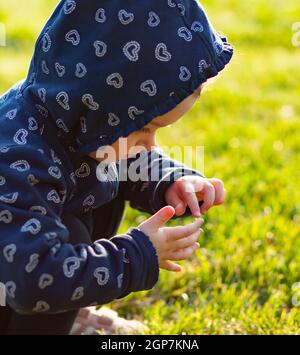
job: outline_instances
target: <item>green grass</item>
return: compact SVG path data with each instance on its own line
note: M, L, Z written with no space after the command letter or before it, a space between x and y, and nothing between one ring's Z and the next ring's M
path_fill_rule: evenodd
M114 302L111 306L123 315L144 319L150 328L150 334L275 334L299 334L300 316L299 308L292 306L292 285L300 280L300 145L299 140L300 114L300 48L292 47L292 23L300 21L300 4L293 0L246 1L236 0L205 0L203 3L215 26L227 35L237 50L232 64L204 94L202 100L180 121L173 128L159 133L159 143L164 146L172 133L172 140L187 145L205 145L205 176L223 178L227 191L227 200L224 206L212 209L206 215L205 233L200 238L201 248L191 260L183 263L184 271L178 275L162 272L159 283L153 290L128 296L125 300ZM0 22L7 24L7 47L0 49L0 93L25 75L33 48L34 40L56 1L44 0L29 0L25 2L13 0L0 4ZM128 208L120 232L138 224L146 215ZM176 222L188 223L188 219Z

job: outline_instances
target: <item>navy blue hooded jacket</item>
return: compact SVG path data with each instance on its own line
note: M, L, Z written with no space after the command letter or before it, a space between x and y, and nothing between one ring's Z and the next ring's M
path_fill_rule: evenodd
M38 38L27 78L18 83L0 98L0 281L6 285L8 303L19 313L41 312L54 313L86 306L92 303L104 304L133 292L152 288L157 281L159 272L156 252L147 236L136 228L131 228L123 235L118 235L108 240L100 239L90 245L68 243L70 233L60 218L64 212L70 212L82 219L91 232L93 227L92 211L122 193L134 208L153 214L165 205L164 192L171 183L183 175L200 174L157 150L144 154L144 167L151 161L151 169L159 169L162 178L157 181L141 182L119 181L120 162L111 164L106 179L99 182L96 176L97 161L87 155L102 146L111 144L144 126L154 118L171 110L209 78L218 74L230 60L234 51L226 39L215 31L199 3L193 0L129 0L124 2L116 0L62 0L57 6Z

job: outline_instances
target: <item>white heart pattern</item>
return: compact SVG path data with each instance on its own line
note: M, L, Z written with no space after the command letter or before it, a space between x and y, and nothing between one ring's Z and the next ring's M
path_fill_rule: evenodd
M47 211L45 207L41 206L32 206L31 208L30 206L30 211L40 213L43 215L47 215Z
M214 47L216 52L218 56L220 56L224 50L224 46L222 42L215 41L214 43Z
M16 252L17 249L15 244L9 244L3 248L3 253L4 257L8 263L12 263L14 260L14 256Z
M88 198L87 196L83 202L83 206L85 207L89 207L94 205L93 204L95 203L95 197L93 195L89 195Z
M103 286L108 283L109 277L109 270L105 267L99 267L95 269L94 273L94 277L96 278L98 285Z
M42 313L48 311L50 309L50 305L47 302L43 301L38 301L33 309L33 312L40 313Z
M23 129L19 129L15 134L13 138L14 142L19 145L23 145L27 144L27 142L26 138L28 135L28 131L22 128Z
M96 56L101 58L102 57L107 53L107 45L106 43L102 41L97 40L94 42L95 52Z
M137 116L138 116L144 113L144 111L143 110L139 110L136 106L131 106L130 108L129 106L128 113L128 117L129 115L130 119L135 120Z
M155 53L156 58L160 61L167 62L171 60L172 56L170 52L168 52L166 44L162 43L160 43L156 46Z
M72 30L70 30L65 36L66 41L72 43L72 45L76 46L79 45L80 41L80 35L78 31L74 29Z
M183 66L181 66L180 69L179 79L184 82L188 81L191 77L191 73L189 69L187 67Z
M39 183L39 180L37 179L36 178L33 174L29 174L27 177L27 181L33 186Z
M57 62L55 64L55 68L58 76L61 77L63 77L65 75L66 71L66 70L65 66L62 65Z
M150 27L155 27L159 25L160 23L160 18L155 12L151 11L150 11L148 15L149 15L148 21L147 22Z
M33 253L35 254L31 254L29 258L29 262L27 263L25 267L25 271L28 273L31 273L37 266L39 262L39 254Z
M28 161L24 160L19 160L17 161L13 162L15 163L10 164L10 168L13 169L15 169L20 172L24 172L29 170L30 168L30 163L29 165Z
M17 109L13 109L13 110L8 111L5 116L9 119L11 120L15 118L17 114Z
M52 43L51 39L48 33L46 33L43 38L42 41L42 49L44 52L48 52L50 50Z
M138 61L139 57L139 52L141 48L140 44L138 42L134 41L129 41L131 42L126 43L124 47L123 48L123 52L127 58L131 61L135 62Z
M29 220L21 227L21 232L29 232L34 235L38 234L40 231L42 226L41 225L40 221L35 218L33 218Z
M32 131L38 130L39 126L38 128L38 124L37 120L33 117L29 117L28 120L28 129Z
M84 162L85 163L82 163L80 167L75 171L75 175L79 178L84 178L90 175L90 168L88 164Z
M124 86L124 81L120 73L113 73L108 76L106 81L108 85L109 85L113 86L118 89Z
M191 26L192 31L196 32L200 32L200 33L204 31L203 25L198 21L194 21Z
M74 291L71 297L71 301L76 301L80 299L84 296L84 288L82 287L77 287Z
M2 210L0 213L0 222L5 222L3 223L8 224L12 222L13 218L12 213L8 210Z
M64 261L63 266L63 270L64 274L67 278L71 278L73 277L75 272L80 266L80 262L79 258L75 257L69 257Z
M168 0L168 5L173 8L177 7L177 4L172 0Z
M50 73L50 69L49 69L47 64L45 60L44 59L41 63L42 72L47 75L51 74Z
M94 111L98 110L99 108L99 104L96 102L91 94L84 94L82 98L82 102L89 108Z
M38 88L38 93L39 97L44 104L46 101L46 92L45 88L40 88L39 90Z
M120 119L117 115L113 113L109 113L108 124L111 126L116 126L120 124Z
M64 13L67 15L71 14L76 8L76 2L72 0L67 0L65 4L64 5Z
M17 200L19 195L18 192L13 192L15 193L11 193L3 195L0 196L0 201L2 201L9 204L14 204Z
M141 91L146 93L150 96L155 96L157 93L157 88L155 82L152 80L146 80L140 85L140 89Z
M53 177L57 179L60 179L62 176L61 170L56 166L52 166L48 168L48 173Z
M59 204L61 201L60 197L56 190L51 190L47 195L47 200L50 201L55 202L53 203Z
M61 107L66 110L70 110L69 102L69 98L68 94L64 91L62 91L58 93L56 97L56 100Z
M119 21L124 25L128 25L130 23L134 20L134 14L126 11L127 10L121 9L118 14Z
M178 29L178 36L182 38L186 41L188 42L192 41L193 36L192 35L191 31L186 27L182 27Z
M106 22L106 17L105 10L103 8L99 8L96 12L95 16L95 20L99 23L102 23Z
M183 4L178 3L177 6L180 11L181 16L184 16L185 14L185 10L186 12L185 7Z
M199 69L199 72L202 73L203 73L204 70L209 68L210 66L211 65L207 63L206 60L202 59L204 60L200 60L198 65Z
M38 111L42 116L42 117L47 118L48 116L48 110L44 107L38 104L35 105L35 106Z
M62 119L57 119L56 122L57 127L63 130L64 132L69 133L69 130L65 123Z
M39 280L39 281L38 285L40 289L44 289L49 286L53 284L54 279L52 275L48 274L44 273L46 274L42 274Z
M16 285L15 282L11 281L9 281L5 284L6 288L6 292L9 297L14 298L15 298Z
M83 78L87 73L87 69L83 63L77 63L76 66L75 76L79 78Z

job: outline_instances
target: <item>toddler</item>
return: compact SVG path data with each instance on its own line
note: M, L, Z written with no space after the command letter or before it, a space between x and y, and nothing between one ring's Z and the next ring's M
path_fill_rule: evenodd
M173 124L187 112L198 98L205 83L220 72L231 59L234 50L226 38L215 31L197 0L131 0L125 1L61 0L38 37L27 78L14 86L0 98L0 282L6 286L6 307L0 307L0 333L11 334L69 334L80 309L89 306L103 305L134 292L153 288L158 280L160 268L172 271L181 271L176 261L190 257L199 246L197 242L203 221L200 216L213 206L223 203L225 194L222 182L217 179L208 179L199 172L169 157L156 145L155 136L157 129ZM123 216L125 201L129 201L131 207L152 215L147 220L123 234L116 234ZM123 178L134 164L149 176L158 171L159 179L135 180L129 175ZM195 221L184 226L166 227L166 222L171 219L191 215L195 216Z

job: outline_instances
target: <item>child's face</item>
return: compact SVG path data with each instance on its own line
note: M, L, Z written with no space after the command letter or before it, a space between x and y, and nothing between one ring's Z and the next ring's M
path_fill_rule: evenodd
M88 155L101 162L105 157L105 162L108 163L119 160L129 158L136 155L139 151L143 150L151 151L156 145L156 136L157 129L164 127L168 127L180 119L184 114L188 112L197 100L201 93L202 84L198 89L179 104L175 108L163 115L155 117L154 119L141 129L133 132L126 137L121 137L111 145L98 150L98 157L97 155L97 151ZM111 154L113 148L115 154Z

